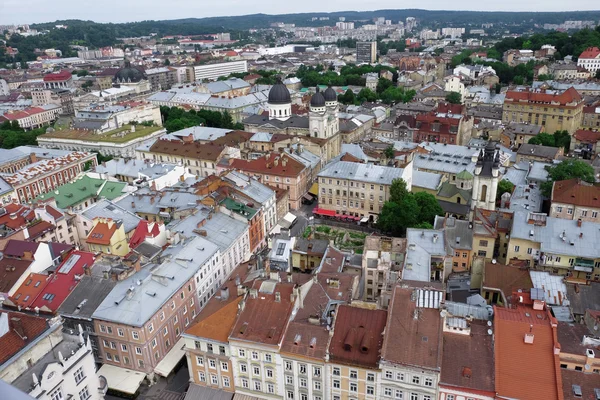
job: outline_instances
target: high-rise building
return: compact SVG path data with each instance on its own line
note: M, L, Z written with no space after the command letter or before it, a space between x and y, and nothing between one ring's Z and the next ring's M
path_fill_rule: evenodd
M373 41L374 42L357 42L356 53L356 60L357 64L364 63L375 63L377 58L377 42Z

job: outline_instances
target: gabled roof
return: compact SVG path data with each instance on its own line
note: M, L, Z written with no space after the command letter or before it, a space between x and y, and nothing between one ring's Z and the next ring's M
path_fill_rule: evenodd
M495 343L495 383L497 395L503 398L517 398L523 400L559 400L563 398L559 356L555 354L556 336L555 328L550 325L557 323L547 310L534 310L531 306L517 305L516 308L510 308L494 307ZM526 343L526 335L533 334L527 338L532 339L534 343Z
M220 157L226 146L210 144L202 144L197 142L187 143L177 140L167 140L159 139L150 147L149 152L153 153L166 154L201 160L217 161Z
M572 179L554 182L551 196L552 202L567 204L584 207L600 208L600 187L585 182L580 179L576 178Z
M120 226L120 224L111 220L101 221L95 224L85 241L89 244L93 244L106 245L110 244L111 239L114 234Z
M346 305L342 305L338 307L335 318L334 332L329 345L330 362L367 368L377 368L384 339L383 334L386 327L387 313L385 310L376 310L354 307Z
M578 58L579 60L586 59L594 59L599 57L600 55L600 49L597 47L588 47L587 49L580 54Z
M294 284L288 283L278 283L274 281L255 281L252 286L251 293L246 299L244 309L237 320L229 337L230 340L240 340L253 342L266 345L279 345L286 329L294 304L292 300L292 295L294 288ZM257 292L255 296L252 295L252 290ZM276 298L279 292L279 302Z
M510 90L506 92L505 102L525 102L549 104L558 103L559 106L574 105L571 103L580 103L584 98L572 87L559 94L553 94L542 91L520 91Z
M275 152L253 160L247 160L235 159L231 160L230 166L235 169L252 174L254 173L259 174L276 175L297 178L306 168L303 164L296 160L288 154L280 154Z
M130 239L129 244L131 249L134 249L142 243L148 237L155 237L160 234L160 230L159 226L157 222L152 223L145 220L140 220L133 234Z
M8 332L0 337L0 366L4 363L11 357L17 353L48 329L48 326L45 318L37 317L16 312L6 312L4 311L0 313L0 321L5 318L8 323Z
M483 287L501 290L508 300L510 302L513 293L519 290L527 291L534 287L528 269L522 269L516 266L511 266L499 264L486 263L484 271Z

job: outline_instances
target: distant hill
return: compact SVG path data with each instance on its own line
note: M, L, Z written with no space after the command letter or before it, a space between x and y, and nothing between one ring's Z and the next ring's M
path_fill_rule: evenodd
M330 25L338 21L338 17L345 17L347 21L369 21L377 17L384 17L393 21L404 20L408 17L414 17L429 24L434 23L440 25L478 25L484 23L526 24L562 23L567 20L600 20L600 11L544 12L498 12L425 10L417 9L403 9L401 10L352 11L343 11L328 13L307 13L274 15L260 14L237 16L197 18L191 18L172 20L146 21L111 24L101 24L112 28L118 36L127 36L146 35L150 33L157 33L161 35L178 34L201 34L220 31L239 30L268 27L271 23L278 22L295 24L299 26L317 26ZM49 23L35 24L31 26L40 29L48 29L57 24L73 25L86 24L97 24L91 21L66 20ZM329 21L310 21L314 17L329 17Z

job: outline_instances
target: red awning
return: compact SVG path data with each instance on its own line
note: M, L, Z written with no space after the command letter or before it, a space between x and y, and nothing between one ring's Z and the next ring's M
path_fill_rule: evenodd
M336 215L334 210L328 210L319 208L315 208L313 211L314 214L317 214L327 216L334 216Z

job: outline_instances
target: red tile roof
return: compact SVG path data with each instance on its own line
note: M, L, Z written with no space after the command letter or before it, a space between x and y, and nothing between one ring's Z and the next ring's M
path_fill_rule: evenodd
M396 287L391 300L388 311L389 315L387 331L396 333L386 335L382 351L382 358L390 362L422 368L439 369L441 365L442 343L442 325L439 309L427 308L417 308L416 302L411 299L414 289ZM418 319L413 318L418 311Z
M129 244L131 249L135 249L137 247L149 237L155 237L159 235L160 231L158 224L154 222L149 222L145 220L140 220L132 236L131 236Z
M246 298L244 308L237 320L230 335L230 340L241 340L270 345L276 345L280 343L287 326L294 304L291 299L294 288L294 284L288 283L275 283L275 281L255 281L252 286L251 292L255 290L257 294L254 298L252 294ZM271 285L275 285L271 294L265 288ZM276 302L276 295L277 291L280 295L280 300Z
M41 220L27 227L27 231L29 235L29 240L34 240L42 236L46 233L54 230L56 226L46 221Z
M87 237L86 242L90 244L109 245L112 237L115 232L118 228L117 223L111 220L105 221L99 221L92 229Z
M383 342L383 334L386 327L387 312L383 310L375 310L355 307L344 305L340 305L336 313L334 327L334 332L329 345L330 361L333 363L337 363L368 368L377 368L380 357L380 353Z
M233 168L245 172L258 174L275 175L295 178L299 176L306 167L303 164L286 154L282 154L275 152L262 157L252 160L232 159L230 165ZM285 160L285 166L284 164L283 160Z
M597 47L589 47L584 51L582 52L578 58L579 60L584 59L594 59L600 56L600 49Z
M535 310L530 306L519 305L515 308L494 307L495 341L495 378L497 395L506 398L517 398L523 400L562 400L563 396L559 363L559 356L554 353L556 338L556 321L547 310ZM527 334L533 334L533 344L526 343L525 339Z
M23 284L16 290L13 296L11 296L9 302L11 302L14 307L19 306L21 309L29 307L37 297L42 290L46 287L52 277L46 274L30 273Z
M7 314L9 323L9 332L0 337L0 365L7 361L11 357L17 353L43 333L48 327L46 319L39 317L32 316L16 312L2 312L2 314Z
M596 143L596 142L600 141L600 132L598 132L587 130L579 130L574 133L575 140L576 139L581 142L590 143Z
M35 219L35 214L32 209L25 205L12 203L5 206L6 213L0 217L0 225L4 225L14 230L16 230L26 225Z
M557 105L565 106L574 102L578 103L582 101L583 97L572 87L559 94L551 94L544 91L507 91L505 99L505 102L513 102L525 101L535 103L542 103L546 104L555 103L560 103Z
M489 326L483 321L474 320L470 322L471 335L466 335L450 332L443 332L443 350L440 386L446 386L463 390L484 391L491 397L495 397L493 336L488 334Z
M47 111L45 109L38 107L31 107L26 109L18 110L12 110L7 112L0 117L3 120L14 121L22 119Z
M551 200L558 203L571 204L584 207L600 208L600 187L595 186L582 181L579 179L576 178L562 181L556 181L553 185Z
M53 73L45 75L43 79L45 82L49 82L66 81L72 78L72 74L67 70L61 70L61 71L57 73Z
M170 140L158 139L151 147L149 151L153 153L174 155L182 157L204 160L217 161L221 156L226 146L210 144L202 144L197 142L187 143L177 140Z
M92 253L81 251L73 251L61 264L49 280L47 285L44 288L37 296L30 307L33 308L39 308L41 312L55 312L74 289L80 281L80 277L84 274L84 266L91 268L95 259Z
M0 260L0 293L8 293L15 285L21 276L25 273L32 262L31 260L21 260L5 257Z
M483 285L486 288L501 290L509 303L511 303L513 293L521 289L528 292L533 286L529 271L528 269L499 264L485 263Z

